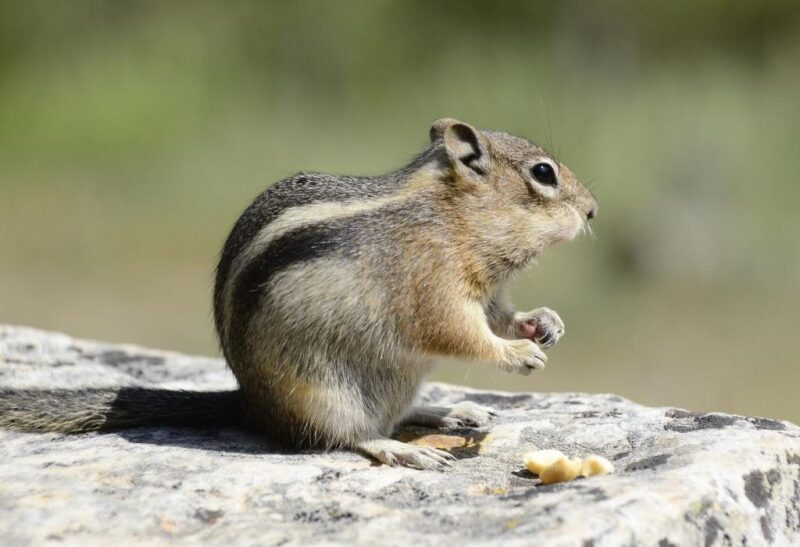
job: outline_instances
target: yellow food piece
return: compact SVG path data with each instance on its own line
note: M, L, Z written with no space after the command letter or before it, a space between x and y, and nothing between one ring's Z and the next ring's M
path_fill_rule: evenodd
M560 451L553 449L546 449L526 453L523 457L525 465L530 472L538 474L542 484L551 484L573 480L580 476L586 477L609 474L614 472L614 465L604 457L592 454L583 459L579 458L569 458Z
M614 472L614 467L612 463L604 457L597 455L590 455L583 460L580 473L582 476L587 477L595 475L604 475Z
M540 450L526 453L523 457L524 462L528 470L533 473L540 474L547 467L560 458L564 458L564 454L561 451L552 449Z
M543 484L552 484L560 482L564 482L574 480L580 474L582 467L582 462L580 458L575 458L571 459L564 456L562 456L543 469L539 474L539 478Z

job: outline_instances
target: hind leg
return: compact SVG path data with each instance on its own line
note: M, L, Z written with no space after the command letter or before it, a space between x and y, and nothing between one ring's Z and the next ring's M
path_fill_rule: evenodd
M404 424L422 425L435 428L452 429L466 427L478 427L488 424L497 414L493 409L476 404L469 401L465 401L451 407L421 406L412 408L403 421Z

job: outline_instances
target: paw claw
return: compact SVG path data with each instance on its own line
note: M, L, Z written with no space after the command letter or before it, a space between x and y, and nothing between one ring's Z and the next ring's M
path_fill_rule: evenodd
M528 375L534 370L543 369L547 361L547 357L540 347L528 339L520 339L508 342L506 360L500 366L508 371Z
M549 348L556 344L560 338L564 335L565 329L563 322L556 312L548 308L539 308L527 313L518 313L515 318L517 326L517 332L522 338L534 341L543 348Z

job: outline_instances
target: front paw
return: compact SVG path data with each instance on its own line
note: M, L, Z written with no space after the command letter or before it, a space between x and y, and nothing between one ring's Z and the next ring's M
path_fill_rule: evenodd
M565 327L564 323L556 312L548 308L544 307L525 313L517 313L515 316L515 325L517 334L523 338L526 338L535 342L545 349L553 346L565 334Z
M547 361L547 357L543 351L535 344L531 341L526 339L511 340L507 343L505 359L500 363L500 367L509 372L514 372L526 375L531 374L533 370L543 369Z

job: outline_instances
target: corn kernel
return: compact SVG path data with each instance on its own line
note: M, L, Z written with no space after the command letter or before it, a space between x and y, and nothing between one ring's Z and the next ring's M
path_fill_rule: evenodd
M540 474L542 470L560 458L564 457L564 455L561 451L551 449L549 450L540 450L526 453L523 458L525 464L528 470L533 473Z
M570 459L563 456L544 468L538 476L543 484L552 484L560 482L564 482L574 480L580 474L582 467L582 462L580 458L574 458Z
M580 474L585 477L596 475L603 475L613 473L614 467L612 463L604 457L597 455L590 455L583 460Z

